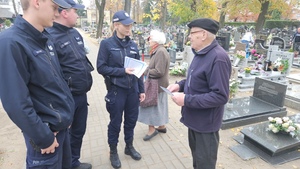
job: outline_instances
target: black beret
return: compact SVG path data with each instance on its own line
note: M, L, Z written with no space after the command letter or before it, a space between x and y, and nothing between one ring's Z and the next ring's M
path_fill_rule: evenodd
M187 26L190 28L194 27L198 27L206 30L214 34L216 34L218 32L219 28L219 22L216 21L212 19L208 18L199 18L201 19L196 19L190 22Z

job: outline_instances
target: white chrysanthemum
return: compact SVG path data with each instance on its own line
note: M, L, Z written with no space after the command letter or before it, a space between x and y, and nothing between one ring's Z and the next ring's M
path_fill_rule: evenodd
M295 127L291 126L289 126L288 129L290 131L295 131Z
M273 124L269 124L269 129L272 130L275 126Z
M284 117L282 118L284 122L285 122L289 121L289 117Z
M275 126L272 130L273 133L278 133L279 131Z
M275 118L276 124L282 124L283 122L281 118Z
M268 119L271 123L274 119L273 117L268 117Z
M282 127L287 128L288 128L290 124L288 123L284 123L283 122Z

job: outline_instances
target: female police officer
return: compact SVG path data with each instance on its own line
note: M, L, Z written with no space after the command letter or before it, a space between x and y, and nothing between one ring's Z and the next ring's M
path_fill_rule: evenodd
M108 126L108 143L110 147L110 157L111 165L115 168L120 168L121 164L117 152L117 146L120 129L122 121L123 112L124 110L124 131L126 147L125 148L125 154L130 156L136 160L140 160L141 156L134 148L132 144L133 142L134 128L136 124L138 113L139 102L144 100L145 96L142 78L138 78L133 75L133 68L124 68L124 60L126 56L140 60L137 44L132 41L129 37L131 33L132 24L134 22L125 11L117 11L113 17L113 35L109 38L101 41L97 60L97 69L99 74L103 75L108 92L105 98L107 111L110 113L110 122Z

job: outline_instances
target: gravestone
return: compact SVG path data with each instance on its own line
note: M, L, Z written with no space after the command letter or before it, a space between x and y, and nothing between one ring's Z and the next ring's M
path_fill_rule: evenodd
M181 51L180 52L184 51L183 50L183 48L184 34L181 32L180 31L177 35L178 39L177 37L177 43L176 41L177 45L177 49L178 51L177 52Z
M217 36L216 39L218 42L220 46L222 46L225 51L229 51L229 45L230 39L226 36Z
M234 39L235 43L240 42L241 36L241 32L235 31L234 34Z
M191 63L194 57L194 52L193 54L191 46L185 46L184 53L183 51L183 56L182 63L187 63L188 64L188 68Z
M282 164L300 158L300 153L298 150L300 146L300 142L299 138L294 138L289 135L278 133L274 133L271 131L267 131L269 123L266 118L265 120L266 122L246 127L241 130L242 135L236 136L233 138L241 144L229 148L244 159L243 157L254 156L258 156L271 164L274 165ZM296 123L300 123L300 114L295 114L297 115L290 116L290 119Z
M253 96L241 98L232 99L233 103L233 108L229 110L230 109L225 109L223 119L222 125L221 129L226 129L241 126L259 122L264 121L267 117L272 116L283 116L287 114L286 108L283 107L286 90L287 86L279 83L256 77L255 82L253 93Z
M240 60L237 65L233 65L239 67L239 69L245 69L243 68L247 67L248 63L248 59L247 58L241 59Z
M283 107L284 105L284 99L286 94L287 86L288 85L285 85L271 81L261 78L256 78L255 81L253 93L253 97L267 102L277 106L279 107Z
M288 75L291 69L291 67L293 64L294 53L290 52L276 51L272 51L270 59L270 62L271 60L273 64L275 60L276 61L280 56L283 59L287 59L289 64L289 68L287 69L286 74Z
M244 59L239 59L236 57L234 57L233 60L233 66L236 66L240 68L243 68L247 66L247 61ZM246 44L240 42L236 42L236 45L234 50L234 54L238 53L236 52L239 51L245 51L246 49ZM237 61L238 59L238 63Z
M279 46L275 45L269 45L268 51L267 54L267 58L271 58L270 57L273 51L279 51Z
M171 63L175 63L176 61L176 50L170 49L169 48L170 61Z
M267 48L264 46L263 45L264 41L259 39L256 39L254 45L254 49L256 49L257 53L265 56L267 55Z
M238 78L238 67L236 67L232 66L232 70L230 79L234 79L237 80Z
M236 42L236 47L235 45L234 53L237 53L237 51L245 51L246 49L246 44L240 42Z
M283 39L279 37L273 37L271 41L270 45L275 45L280 46L278 47L282 50L284 50L286 45L284 39Z
M287 82L286 75L279 72L271 71L267 72L264 72L259 75L252 75L248 77L245 77L245 74L241 73L239 75L240 81L241 81L239 85L239 89L242 90L246 91L247 90L252 90L254 86L256 77L257 77L272 81L279 83L286 84Z

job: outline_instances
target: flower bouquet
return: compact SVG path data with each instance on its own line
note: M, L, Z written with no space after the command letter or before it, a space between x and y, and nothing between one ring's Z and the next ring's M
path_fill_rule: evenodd
M230 79L229 84L229 99L231 100L238 91L239 82L238 81L234 79Z
M232 100L237 92L238 92L239 81L238 81L234 79L230 79L229 84L229 99L227 105L227 109L232 110L233 106L233 104Z
M238 65L241 60L245 59L246 56L246 52L244 51L240 51L240 50L236 52L238 53L234 56L236 57L235 61L233 65L236 66Z
M274 117L270 117L268 118L269 122L268 130L273 132L274 133L283 133L291 135L292 137L296 137L299 133L300 129L300 124L295 123L287 117L278 117L272 118Z
M236 57L242 60L243 59L246 57L246 52L244 51L238 50L240 51L237 51Z
M186 74L187 68L187 66L188 68L187 63L183 63L182 65L176 65L171 69L169 73L170 75L179 76L185 76Z
M283 73L287 72L288 68L289 68L289 64L288 59L283 59L280 57L274 62L274 66L273 70L275 71L279 71Z
M264 55L257 53L257 52L254 48L253 50L252 48L251 53L252 60L260 60L258 61L263 62L264 56Z

